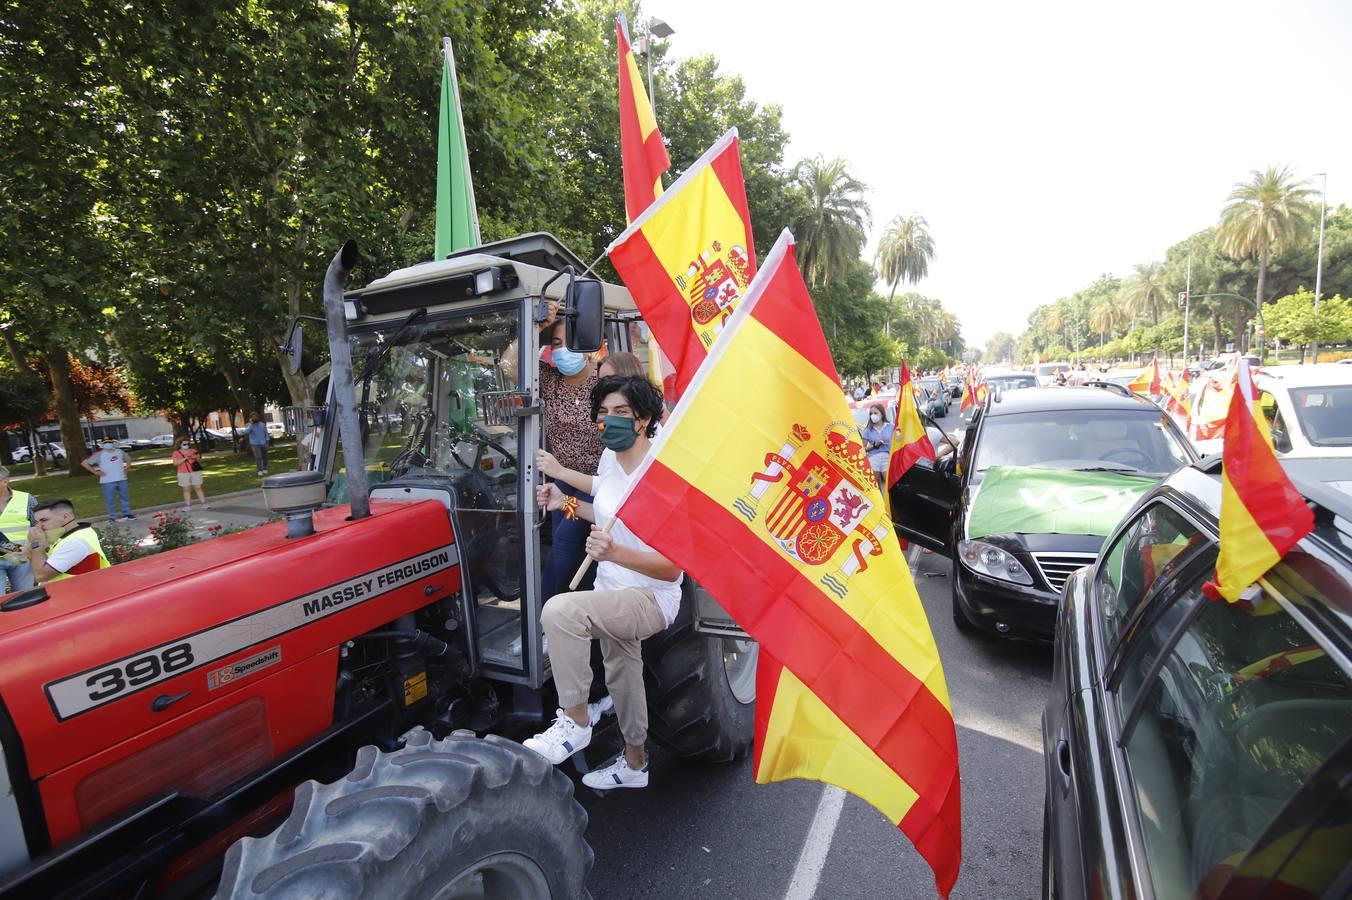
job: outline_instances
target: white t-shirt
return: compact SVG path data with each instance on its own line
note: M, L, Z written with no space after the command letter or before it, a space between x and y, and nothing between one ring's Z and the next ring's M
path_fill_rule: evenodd
M594 584L596 590L613 590L627 588L640 588L652 591L668 625L673 623L679 611L683 575L678 575L674 581L659 580L612 562L599 562L597 568ZM593 480L593 506L598 524L603 526L612 519L631 479L619 463L614 452L606 448L601 454L597 474ZM609 532L615 544L642 552L656 552L632 533L622 520L617 520Z
M90 461L100 469L100 483L108 483L126 480L127 455L124 451L117 449L101 450L90 457Z

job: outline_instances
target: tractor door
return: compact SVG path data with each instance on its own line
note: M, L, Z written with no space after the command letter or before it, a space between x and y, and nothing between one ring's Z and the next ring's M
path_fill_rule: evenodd
M352 328L354 379L364 429L366 470L376 497L436 498L447 505L460 549L467 625L476 633L471 647L476 665L487 677L538 687L546 678L539 618L539 540L533 496L534 456L539 443L540 416L530 399L538 394L538 338L524 300L511 300L430 313L409 330L400 318ZM333 441L333 502L345 501L342 453Z

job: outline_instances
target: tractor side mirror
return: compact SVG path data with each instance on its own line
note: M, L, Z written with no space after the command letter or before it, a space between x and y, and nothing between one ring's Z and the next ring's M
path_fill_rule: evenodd
M570 280L565 296L565 342L567 347L575 352L590 353L599 350L602 344L604 324L604 299L602 282L594 279Z
M295 375L300 372L302 361L302 325L297 321L292 331L288 344L283 349L287 352L290 374Z

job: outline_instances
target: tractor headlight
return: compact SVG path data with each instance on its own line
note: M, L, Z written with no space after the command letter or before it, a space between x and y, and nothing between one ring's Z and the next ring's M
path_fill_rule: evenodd
M502 270L495 266L474 273L474 296L480 296L493 293L502 290L503 285Z
M958 554L964 564L974 571L998 579L1025 585L1032 585L1033 579L1027 569L1008 551L983 541L975 540L963 540L958 542Z

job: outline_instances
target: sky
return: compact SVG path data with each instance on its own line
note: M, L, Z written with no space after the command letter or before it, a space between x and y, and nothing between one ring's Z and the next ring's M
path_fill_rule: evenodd
M868 259L888 219L917 212L928 221L937 250L927 278L911 289L939 298L960 318L968 345L982 346L997 330L1020 334L1032 309L1082 288L1102 273L1128 275L1134 264L1162 259L1167 247L1216 222L1229 191L1255 169L1288 164L1300 178L1327 171L1329 204L1352 203L1352 2L1266 2L997 3L720 0L647 0L647 11L674 27L669 53L678 58L712 52L726 73L742 75L752 99L780 104L791 141L785 159L843 156L868 188L873 217Z

